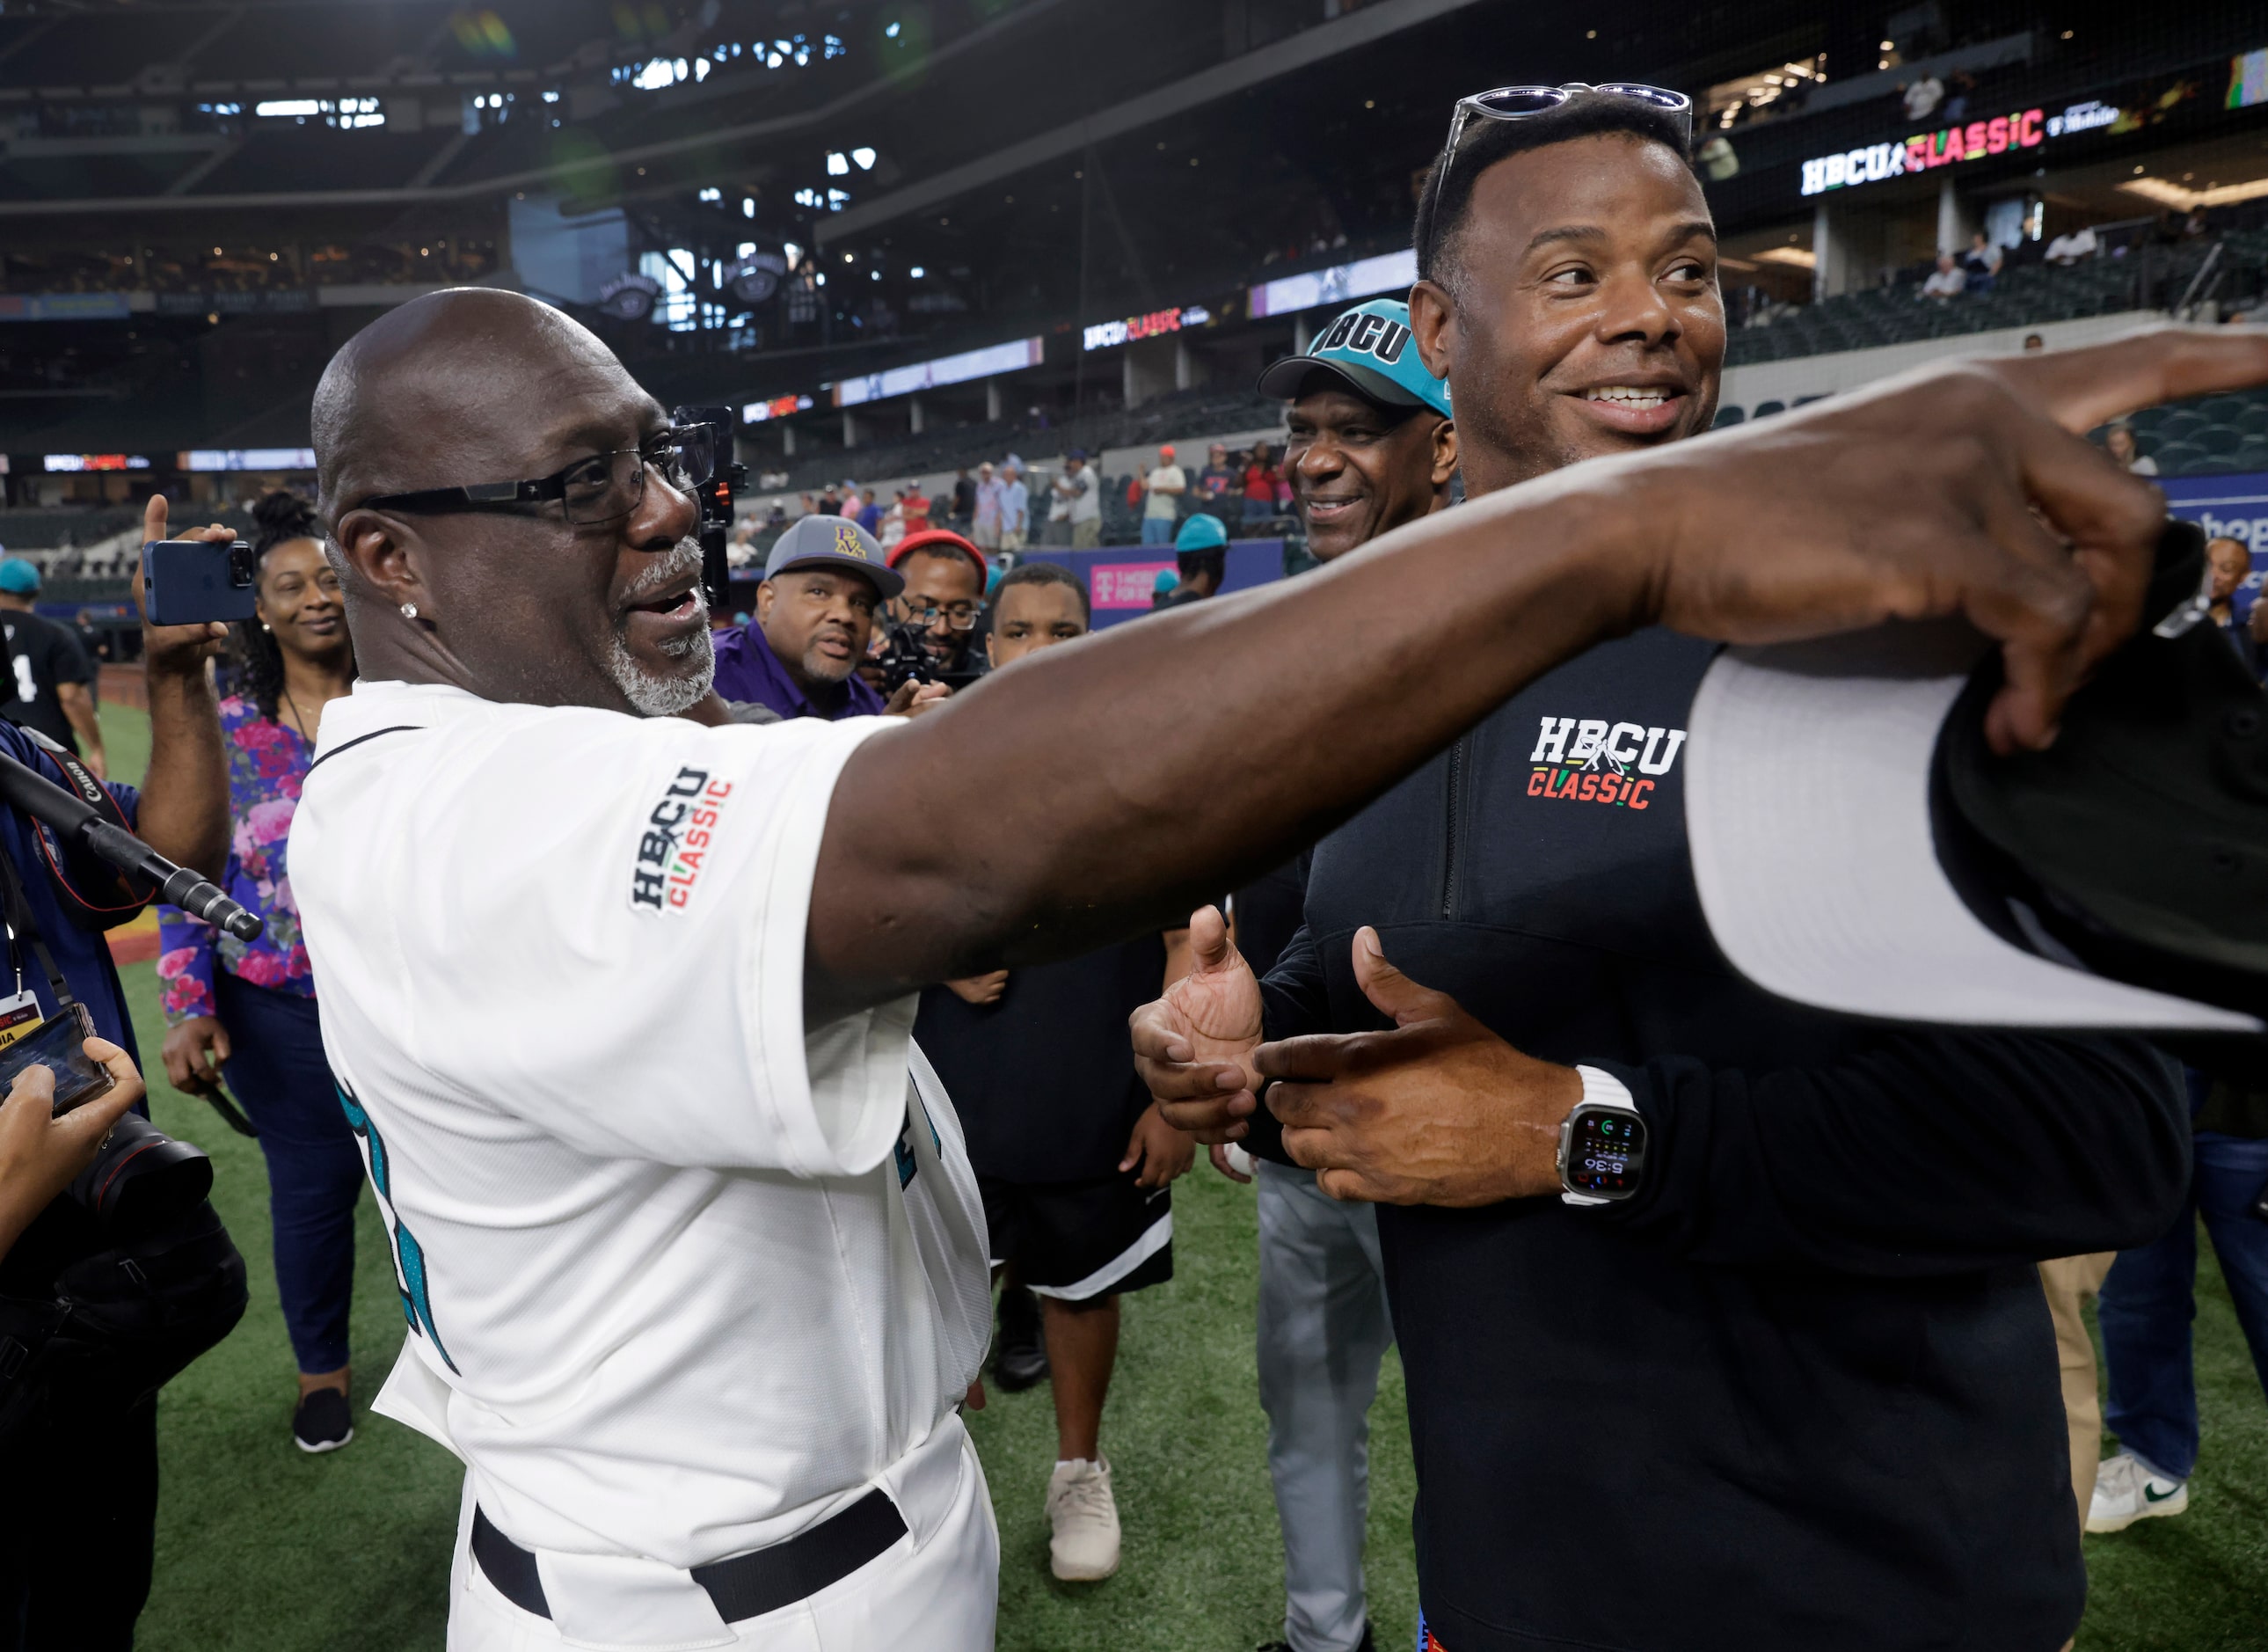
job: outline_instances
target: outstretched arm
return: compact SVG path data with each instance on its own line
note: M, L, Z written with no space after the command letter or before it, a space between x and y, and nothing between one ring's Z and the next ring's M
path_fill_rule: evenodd
M221 647L227 629L220 624L153 627L144 620L144 666L151 724L151 756L136 815L136 832L163 856L217 881L222 876L229 845L228 783L217 703L206 677L206 660ZM162 495L151 497L145 513L144 538L161 542L167 537L167 505ZM223 542L233 537L229 529L217 526L183 533L180 536ZM139 571L134 579L137 603L143 599Z
M873 737L851 755L834 793L810 905L806 1014L814 1021L951 977L1071 955L1188 911L1204 892L1260 873L1346 816L1535 676L1591 645L1653 623L1723 641L1775 642L1905 619L1961 614L2002 644L2008 681L1987 722L1999 749L2047 743L2064 701L2088 668L2135 627L2163 499L2075 435L2116 411L2167 398L2268 382L2268 336L2174 330L2035 359L1957 364L1749 426L1564 470L1409 525L1309 577L1129 625L985 681L920 722Z

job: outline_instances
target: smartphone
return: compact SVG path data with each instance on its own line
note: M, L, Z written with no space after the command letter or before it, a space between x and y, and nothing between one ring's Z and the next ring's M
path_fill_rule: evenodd
M95 1035L91 1014L83 1004L73 1003L64 1014L50 1018L33 1032L0 1051L0 1096L11 1088L16 1075L33 1065L48 1066L55 1077L54 1114L58 1117L107 1093L115 1083L108 1069L85 1054L82 1046L85 1040Z
M149 542L143 546L145 611L151 624L164 626L251 619L254 615L256 565L249 544L240 540L227 543L187 541Z

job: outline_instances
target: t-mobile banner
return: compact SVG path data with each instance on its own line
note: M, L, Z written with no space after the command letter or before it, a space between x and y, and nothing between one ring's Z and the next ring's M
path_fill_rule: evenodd
M1150 612L1158 574L1177 569L1170 550L1156 546L1124 546L1088 551L1040 547L1026 553L1028 559L1051 562L1068 568L1086 581L1092 601L1094 629L1101 630ZM1232 592L1257 586L1282 577L1284 555L1281 538L1233 541L1227 548L1223 592Z
M2245 616L2268 581L2268 474L2250 474L2164 479L2161 483L2171 515L2199 523L2209 538L2231 538L2245 543L2251 553L2252 571L2231 604L2239 619Z

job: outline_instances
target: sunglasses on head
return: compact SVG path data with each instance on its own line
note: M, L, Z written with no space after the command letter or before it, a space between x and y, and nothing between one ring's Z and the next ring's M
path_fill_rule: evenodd
M1639 83L1568 83L1559 85L1524 85L1502 87L1462 99L1455 105L1442 155L1433 172L1425 213L1429 242L1439 236L1433 225L1445 181L1462 145L1476 121L1513 122L1545 114L1565 104L1572 95L1587 92L1632 100L1660 111L1676 122L1682 150L1690 147L1694 125L1691 99L1672 90Z

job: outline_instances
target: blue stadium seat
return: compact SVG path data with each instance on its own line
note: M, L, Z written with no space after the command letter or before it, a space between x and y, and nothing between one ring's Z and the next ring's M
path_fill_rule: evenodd
M1786 410L1786 405L1783 402L1776 400L1769 400L1758 403L1753 410L1752 417L1760 418Z
M2235 425L2213 424L2203 426L2191 437L2191 443L2209 454L2219 456L2233 454L2242 443L2242 433Z
M1719 407L1712 428L1723 428L1742 424L1746 417L1744 409L1734 405L1727 405Z

